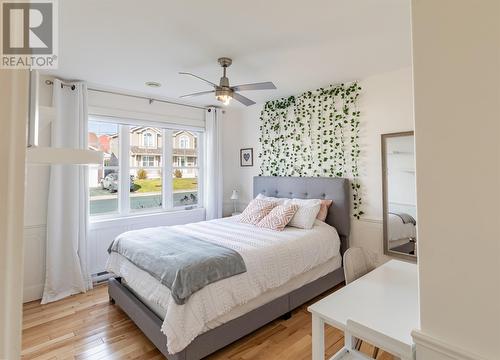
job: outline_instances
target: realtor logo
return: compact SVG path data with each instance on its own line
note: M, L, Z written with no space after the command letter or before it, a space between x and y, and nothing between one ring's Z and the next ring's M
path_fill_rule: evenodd
M2 18L1 35L1 68L13 68L24 69L28 68L39 69L53 69L57 68L57 47L58 43L57 34L57 0L6 1L1 1L1 20Z

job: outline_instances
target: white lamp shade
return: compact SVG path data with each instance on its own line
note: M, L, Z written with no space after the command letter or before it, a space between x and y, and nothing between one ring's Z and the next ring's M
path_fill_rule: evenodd
M238 192L237 190L233 190L232 193L231 197L229 198L232 200L238 200L239 198Z

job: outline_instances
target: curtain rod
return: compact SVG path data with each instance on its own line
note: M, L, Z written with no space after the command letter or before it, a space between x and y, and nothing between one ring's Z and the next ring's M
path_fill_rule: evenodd
M107 90L88 88L89 92L90 91L113 94L116 95L124 96L141 99L148 100L151 105L154 102L158 102L188 107L205 110L207 110L207 107L178 103L171 101L136 95L126 94ZM61 86L71 87L72 90L74 90L75 86L62 82ZM45 85L52 85L55 83L51 80L45 80Z

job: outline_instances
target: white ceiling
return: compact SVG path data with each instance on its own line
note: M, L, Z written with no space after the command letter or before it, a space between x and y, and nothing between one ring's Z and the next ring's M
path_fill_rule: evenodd
M246 96L258 102L298 93L332 83L360 79L375 74L411 66L410 0L255 0L251 1L225 0L180 0L176 1L156 0L59 0L59 25L60 29L59 70L47 72L64 78L86 80L93 86L151 94L159 97L176 98L183 94L211 89L207 85L193 78L179 75L179 71L192 72L217 83L222 71L217 62L217 57L226 56L233 58L233 65L227 70L231 85L272 80L279 90L241 92ZM191 101L201 105L219 104L210 94ZM158 90L144 86L144 81L158 81L164 85Z

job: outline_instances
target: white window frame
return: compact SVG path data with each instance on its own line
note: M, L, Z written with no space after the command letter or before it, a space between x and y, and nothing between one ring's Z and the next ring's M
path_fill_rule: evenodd
M185 130L195 133L198 137L198 167L180 167L173 165L173 132L179 130L161 126L159 123L149 124L145 120L143 126L153 126L160 129L164 140L162 149L163 165L161 168L163 174L162 179L162 207L153 209L137 210L130 209L130 194L129 175L123 180L123 174L130 174L130 130L139 120L134 120L134 125L130 125L125 119L121 119L90 115L88 121L103 122L117 124L119 128L119 147L118 151L119 157L119 164L117 168L119 173L118 182L118 207L117 212L90 215L91 222L124 218L131 216L141 216L145 214L149 214L176 211L186 211L203 208L204 201L203 190L203 172L204 161L203 163L204 150L202 147L204 143L204 129L198 128L194 129L189 127ZM173 176L166 176L173 173L177 168L181 169L183 168L198 169L198 199L197 204L177 206L173 206ZM143 165L142 160L138 167Z
M123 174L127 174L129 178L130 170L129 150L130 148L130 125L119 125L119 170L119 213L114 216L115 217L128 216L130 212L130 195L129 197L130 186L127 181L123 181ZM92 215L91 218L96 217ZM113 217L112 215L109 217Z

